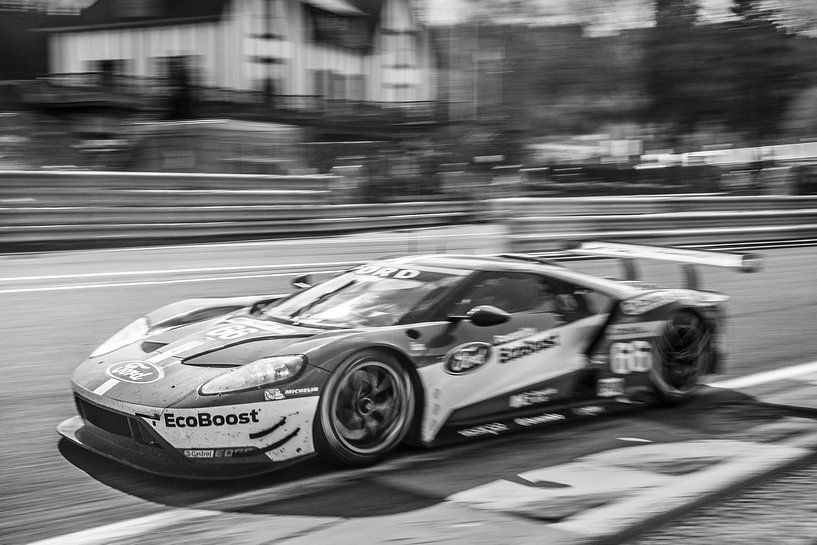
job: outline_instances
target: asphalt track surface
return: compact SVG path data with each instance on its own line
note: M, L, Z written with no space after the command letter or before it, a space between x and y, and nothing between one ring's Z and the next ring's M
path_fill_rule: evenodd
M742 393L715 388L686 406L670 409L656 408L590 419L575 425L546 428L434 450L403 448L380 469L351 473L338 472L311 460L281 472L248 480L203 483L155 477L110 462L59 440L54 426L75 413L67 381L73 368L102 340L142 313L173 300L204 295L270 294L289 291L290 270L337 270L366 257L415 251L459 251L477 253L502 249L499 234L476 227L468 233L391 241L373 237L289 245L237 244L116 251L98 251L0 256L0 354L4 386L0 391L0 544L24 544L53 538L53 543L237 543L310 542L309 534L330 530L336 522L398 517L441 505L453 496L500 479L517 480L522 473L638 442L662 443L717 439L803 413L759 404ZM731 293L729 332L730 359L722 380L817 360L817 252L811 247L766 251L766 267L755 275L705 269L704 287ZM523 542L489 516L478 513L471 518L442 524L438 540L456 542L459 533L478 526L486 542ZM141 529L125 537L107 538L94 529L136 520ZM152 541L151 525L187 518L192 522ZM673 267L645 268L658 281L667 282ZM259 520L266 523L263 538L241 528L257 528ZM528 531L535 531L538 523L525 518L518 523ZM602 264L584 261L575 267L596 271ZM85 542L72 534L81 531L93 532Z

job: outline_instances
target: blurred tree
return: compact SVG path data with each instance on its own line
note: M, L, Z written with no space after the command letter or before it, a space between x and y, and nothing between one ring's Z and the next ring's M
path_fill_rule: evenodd
M773 3L775 7L775 20L777 24L784 27L790 32L795 32L802 36L817 37L817 3L810 0L767 0L767 3Z
M697 4L692 0L656 0L655 9L656 26L649 31L645 46L644 62L645 66L644 74L646 90L651 102L645 113L647 120L667 125L673 128L672 135L687 133L701 120L697 106L703 91L699 84L701 80L699 72L705 63L705 45L695 25L697 17Z
M790 100L802 90L804 83L803 73L810 69L795 52L789 35L776 21L776 11L770 8L761 0L734 0L733 10L734 19L720 24L699 24L696 0L655 0L656 22L645 44L645 85L651 102L646 114L647 120L671 126L671 144L676 143L702 125L721 124L755 142L779 135L782 128L781 120Z
M788 111L783 122L783 128L787 134L803 138L812 136L817 134L817 86L812 86L804 91L798 96L792 100Z
M742 138L749 143L775 139L792 126L790 109L810 107L806 98L793 102L794 97L802 97L808 81L817 86L817 41L803 36L809 28L817 31L817 7L806 9L802 4L813 0L729 0L732 8L714 12L710 0L467 0L466 23L446 30L451 70L459 70L460 98L478 103L482 115L505 119L509 126L533 134L557 134L607 131L606 126L639 121L646 126L657 126L668 141L653 144L690 149L712 136L727 134Z
M791 100L802 91L806 84L805 74L813 69L803 64L797 54L792 42L793 35L788 33L777 21L778 11L770 8L763 0L736 0L732 11L739 19L726 25L729 46L729 60L733 83L733 100L725 105L724 116L726 124L733 129L742 132L757 141L777 136L782 129L781 122Z

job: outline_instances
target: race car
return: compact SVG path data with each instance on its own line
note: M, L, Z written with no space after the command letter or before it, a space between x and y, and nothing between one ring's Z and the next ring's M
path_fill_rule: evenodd
M654 402L677 403L694 394L702 375L716 370L722 355L726 295L698 288L694 264L756 270L760 260L755 256L604 242L581 242L566 250L571 254L619 259L627 265L624 279L612 279L575 271L562 264L529 255L424 255L393 258L363 264L313 286L308 275L295 280L298 290L288 295L198 299L173 303L139 318L98 347L73 373L72 386L79 414L58 425L59 434L89 450L153 473L194 478L224 478L262 473L314 454L342 466L365 466L383 459L404 441L431 446L597 415L621 407ZM643 258L681 262L688 276L684 288L663 288L638 281L633 261Z

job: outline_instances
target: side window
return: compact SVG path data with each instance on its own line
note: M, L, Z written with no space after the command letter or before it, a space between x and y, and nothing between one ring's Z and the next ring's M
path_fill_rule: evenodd
M556 292L546 278L538 275L525 273L486 273L479 276L474 283L455 303L450 314L461 315L466 313L472 308L482 305L491 305L511 313L540 312L557 312Z
M613 298L594 290L581 286L570 284L564 284L559 287L556 299L559 312L561 312L567 321L573 321L593 315L609 312L613 303Z

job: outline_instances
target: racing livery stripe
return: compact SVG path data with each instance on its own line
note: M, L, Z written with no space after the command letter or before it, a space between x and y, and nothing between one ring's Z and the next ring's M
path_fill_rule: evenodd
M116 385L120 383L120 381L114 378L110 378L102 384L100 386L93 390L93 393L99 395L103 395L106 393Z
M198 347L205 343L202 341L192 341L172 348L151 357L146 360L149 363L153 363L155 364Z
M159 414L162 410L161 408L125 402L101 395L81 387L74 385L73 389L75 393L84 399L97 405L111 409L120 412L132 415L154 415L149 418L158 418Z

